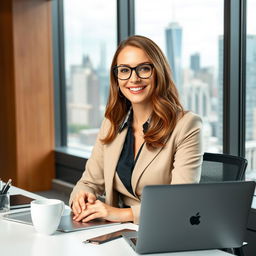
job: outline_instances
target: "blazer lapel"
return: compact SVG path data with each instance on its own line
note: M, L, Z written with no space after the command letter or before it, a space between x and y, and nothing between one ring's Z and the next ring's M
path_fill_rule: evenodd
M135 167L133 171L132 178L132 187L135 194L136 195L135 191L138 184L140 178L143 173L148 166L160 152L162 149L162 147L158 148L154 150L150 150L146 147L146 143L143 147L139 157L136 163Z
M113 181L116 169L117 163L119 159L123 146L125 138L127 133L127 129L125 129L120 133L118 133L116 138L115 139L112 144L107 145L107 148L105 152L104 161L105 162L104 166L105 184L106 194L109 193L109 195L112 194L113 186Z

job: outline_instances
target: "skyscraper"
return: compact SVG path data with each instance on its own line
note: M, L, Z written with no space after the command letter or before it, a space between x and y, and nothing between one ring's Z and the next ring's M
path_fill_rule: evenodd
M105 42L101 42L100 47L100 61L99 66L97 70L97 74L99 79L100 87L99 91L100 95L99 94L100 100L100 109L102 112L101 116L103 117L105 109L106 103L107 105L107 101L109 90L109 72L107 68L107 55L106 44Z
M166 39L166 47L167 57L172 70L173 78L176 85L178 89L179 93L182 93L182 80L181 63L182 43L182 30L181 26L177 23L173 22L168 25L168 26L165 31Z
M195 72L198 72L200 69L200 54L198 53L194 53L196 54L192 54L190 57L190 69Z
M101 121L100 112L99 85L100 87L98 76L93 67L89 56L84 56L83 59L82 65L75 65L71 66L71 75L72 97L70 104L69 102L70 112L70 123L84 125L91 128L98 127Z
M191 79L188 83L184 85L183 92L183 96L185 99L185 104L186 108L200 115L205 120L209 121L210 115L211 104L209 91L209 85L198 79Z

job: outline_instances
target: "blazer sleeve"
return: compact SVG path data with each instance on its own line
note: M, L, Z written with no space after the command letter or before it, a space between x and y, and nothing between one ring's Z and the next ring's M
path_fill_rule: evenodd
M79 191L83 191L90 192L96 195L101 195L104 193L105 189L104 177L103 168L103 148L104 146L100 140L100 139L104 137L108 128L107 122L109 122L105 119L104 119L97 137L96 142L92 151L91 157L87 160L86 164L85 169L82 176L73 189L73 190L70 196L69 205L71 206L73 200L75 196Z
M202 122L200 117L194 114L190 113L188 119L186 117L181 123L180 132L177 138L177 142L176 151L174 156L174 160L173 164L174 168L172 171L172 179L171 184L195 183L200 181L201 173L202 155L203 157L202 146Z

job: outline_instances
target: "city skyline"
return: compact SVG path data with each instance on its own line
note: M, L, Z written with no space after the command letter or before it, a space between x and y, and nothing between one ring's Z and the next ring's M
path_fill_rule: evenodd
M178 22L187 29L185 30L183 42L191 42L184 46L185 52L183 58L186 58L186 67L189 64L188 57L191 53L197 52L197 48L204 49L201 61L203 66L217 66L217 49L218 35L223 34L224 23L223 22L223 16L224 0L189 0L160 0L156 3L161 7L161 15L156 15L155 0L147 0L146 7L143 0L135 0L135 33L146 35L151 35L150 38L158 38L156 41L163 50L165 50L165 43L163 34L159 38L159 28L164 28L170 22ZM79 0L64 0L64 14L65 32L66 56L66 67L72 65L79 64L81 53L85 54L88 52L92 53L96 66L100 61L99 52L101 40L105 40L108 54L106 63L110 63L112 57L117 45L116 21L117 19L116 8L116 0L111 0L106 3L100 0L89 1ZM253 10L256 10L256 1L252 0L248 0L247 7L247 34L256 34L256 25ZM196 38L197 30L206 38L198 44ZM142 26L144 29L144 33L139 32ZM211 51L207 51L210 45ZM207 24L201 21L206 20ZM97 12L97 16L92 14ZM95 48L95 43L99 45ZM200 19L197 17L200 13ZM101 28L104 23L104 29ZM145 10L142 13L141 9Z

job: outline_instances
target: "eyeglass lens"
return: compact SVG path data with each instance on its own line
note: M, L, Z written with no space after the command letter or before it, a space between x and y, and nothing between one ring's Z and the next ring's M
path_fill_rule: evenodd
M139 78L144 79L149 78L152 74L152 69L153 69L151 65L149 64L142 64L133 68L126 66L119 66L115 68L115 73L118 78L122 80L126 80L130 78L131 76L132 71L135 70L136 74Z

